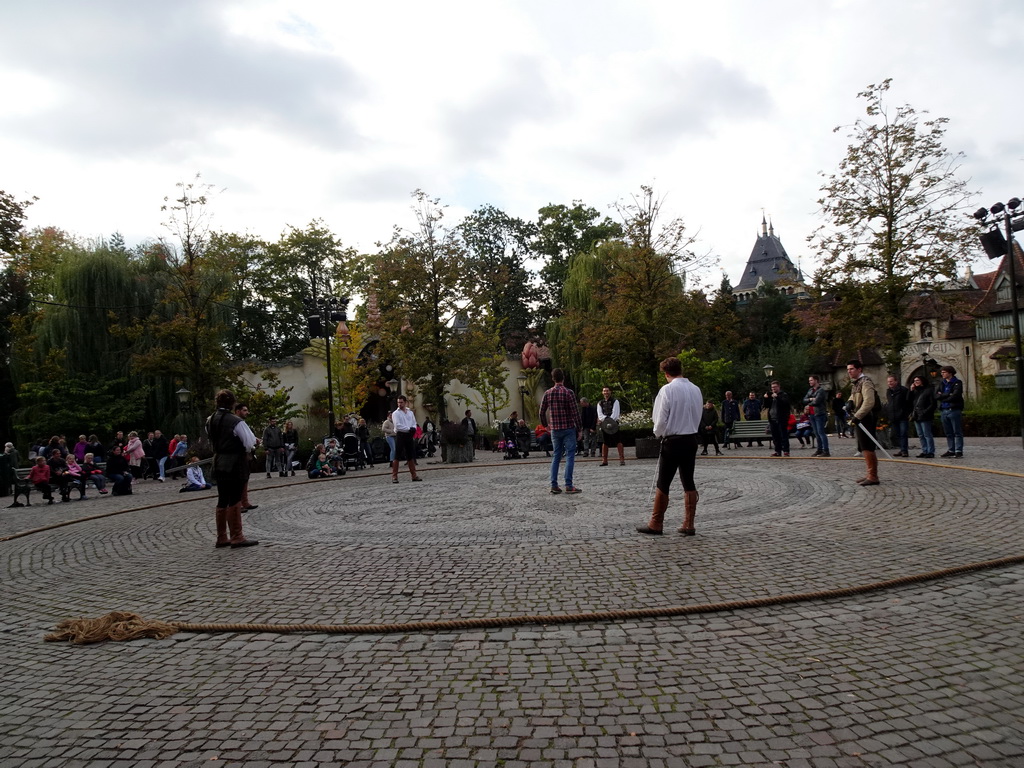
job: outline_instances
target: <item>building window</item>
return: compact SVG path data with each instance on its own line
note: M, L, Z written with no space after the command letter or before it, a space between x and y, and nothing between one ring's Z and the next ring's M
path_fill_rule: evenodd
M997 296L997 301L1002 302L1009 302L1011 299L1010 282L1004 277L997 288L996 294Z

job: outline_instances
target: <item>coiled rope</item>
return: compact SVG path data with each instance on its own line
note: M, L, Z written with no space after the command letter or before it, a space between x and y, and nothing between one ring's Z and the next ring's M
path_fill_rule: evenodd
M974 563L871 583L827 590L797 593L715 603L570 614L533 615L468 618L451 620L380 624L280 624L167 622L146 620L136 614L124 612L114 612L95 619L84 618L61 621L57 626L57 631L44 637L48 641L69 641L78 645L108 640L128 640L144 637L163 638L179 632L210 633L258 633L387 634L543 625L610 622L701 614L838 598L895 588L967 573L1024 563L1024 554Z

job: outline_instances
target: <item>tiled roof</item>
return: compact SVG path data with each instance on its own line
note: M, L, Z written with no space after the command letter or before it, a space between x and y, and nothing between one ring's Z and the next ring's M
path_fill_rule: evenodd
M781 241L774 233L773 226L770 230L763 219L762 224L762 233L757 238L739 283L733 290L738 291L755 290L762 279L769 284L786 279L790 283L803 281L802 275L790 259Z

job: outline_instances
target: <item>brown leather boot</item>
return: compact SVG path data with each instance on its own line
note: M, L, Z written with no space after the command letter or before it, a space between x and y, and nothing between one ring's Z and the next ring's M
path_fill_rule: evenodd
M412 481L417 482L422 480L418 476L416 470L416 465L415 461L408 461L407 466L409 470L412 477Z
M652 514L649 523L645 526L635 529L640 533L651 535L663 535L663 523L669 500L669 496L660 490L656 490L655 495Z
M867 473L865 478L858 483L863 486L872 486L881 484L878 477L878 462L876 452L872 451L864 451L863 454L867 468Z
M624 448L622 444L618 444L617 448L619 460L620 465L625 465Z
M685 506L684 521L682 525L679 529L680 533L690 536L695 535L695 515L699 498L698 491L685 491Z
M392 478L392 483L398 483L398 474L399 464L398 460L394 460L396 461L391 462Z
M241 503L228 507L226 513L227 521L230 532L230 548L237 548L253 546L260 544L255 540L249 540L245 538L242 530Z
M601 452L602 456L602 463L598 466L607 466L608 460L608 448L607 444L602 444Z
M217 548L229 547L230 543L228 534L227 513L227 509L219 507L215 509L216 517L216 522L217 538L215 546Z

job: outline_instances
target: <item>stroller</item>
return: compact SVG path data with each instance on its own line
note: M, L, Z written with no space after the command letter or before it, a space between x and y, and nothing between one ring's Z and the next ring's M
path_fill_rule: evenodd
M330 464L335 470L337 475L344 475L346 471L343 451L337 439L333 437L325 437L323 443L324 447L324 451Z
M343 435L342 441L341 454L343 465L347 468L361 469L365 468L365 458L361 449L359 438L356 434L351 433Z
M502 432L502 438L499 442L499 449L504 452L503 459L506 460L522 458L519 443L513 430L507 427L503 427Z

